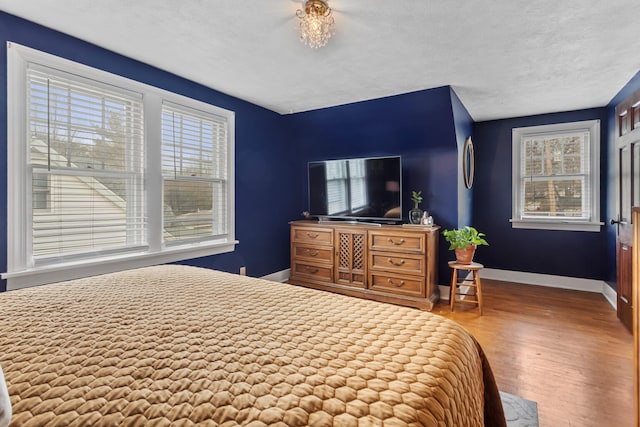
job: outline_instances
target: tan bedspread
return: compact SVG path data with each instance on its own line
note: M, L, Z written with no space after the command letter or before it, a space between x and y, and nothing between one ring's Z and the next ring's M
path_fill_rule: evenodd
M427 312L199 268L180 266L158 266L0 294L0 363L4 370L13 408L12 426L211 426L252 425L324 426L389 425L464 426L505 425L495 383L474 339L455 323Z

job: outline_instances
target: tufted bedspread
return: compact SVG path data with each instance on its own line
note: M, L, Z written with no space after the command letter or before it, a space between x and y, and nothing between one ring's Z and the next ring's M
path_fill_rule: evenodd
M427 312L194 267L158 266L9 292L0 294L0 364L4 371L13 409L12 426L229 426L236 425L337 426L399 425L452 426L506 426L497 390L483 352L469 334L454 322Z

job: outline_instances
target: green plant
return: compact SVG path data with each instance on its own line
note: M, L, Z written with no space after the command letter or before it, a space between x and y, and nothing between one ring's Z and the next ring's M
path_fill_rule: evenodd
M418 208L418 204L422 202L423 198L421 195L421 191L412 191L412 195L411 198L415 205L416 210Z
M475 228L469 226L465 226L459 229L445 230L442 233L446 240L450 245L449 250L453 250L457 248L464 249L470 245L488 245L488 242L483 238L486 234L478 232Z

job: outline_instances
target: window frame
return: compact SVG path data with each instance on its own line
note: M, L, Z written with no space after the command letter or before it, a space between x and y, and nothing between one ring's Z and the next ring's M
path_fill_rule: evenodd
M187 175L183 173L171 175L167 173L165 169L163 172L163 185L167 185L168 182L198 184L210 184L212 187L212 193L211 220L212 232L216 225L215 217L226 218L227 212L222 208L215 205L214 201L218 199L215 196L216 191L226 193L227 182L228 178L228 170L227 159L221 162L214 162L214 158L225 159L219 152L214 152L213 147L218 140L213 137L212 144L212 149L210 153L212 156L211 175L196 174L195 176ZM203 121L218 127L223 124L225 135L228 131L228 124L224 117L221 117L210 114L207 116L200 111L186 106L163 101L162 110L163 118L165 114L165 110L180 114L188 120L200 120L202 125ZM199 236L191 237L179 237L173 240L167 239L167 223L163 217L163 240L166 245L170 246L180 245L186 243L210 239L210 237L203 237ZM162 148L162 159L163 167L166 159L164 155L166 142L163 137L161 142ZM201 222L200 218L194 221L192 220L183 221L177 220L176 223ZM182 148L188 150L188 144L184 145L180 144ZM172 140L172 144L175 150L176 141ZM226 222L223 220L222 228L227 226ZM226 235L225 232L212 235ZM164 128L165 124L163 120L161 124ZM181 136L180 143L184 142ZM167 195L163 190L163 196ZM217 187L216 184L223 184ZM224 147L225 152L228 147ZM202 148L202 139L200 142ZM175 157L173 165L175 166Z
M513 228L532 229L599 232L603 224L600 220L600 120L595 120L581 121L535 126L512 128L512 217L510 221ZM574 219L569 217L556 218L552 217L525 217L523 213L522 162L523 149L522 142L525 138L535 136L555 135L561 133L584 133L589 131L589 171L587 179L590 193L589 210L589 219L578 218Z
M7 98L8 102L7 119L7 271L1 274L2 279L7 279L7 290L16 289L64 280L230 252L235 251L235 245L239 243L235 238L235 170L234 166L235 140L235 112L69 60L11 42L7 42ZM96 81L98 85L106 84L141 93L143 98L143 126L145 155L144 166L144 201L147 220L147 244L132 251L105 254L88 259L76 260L62 260L56 264L35 265L31 254L29 236L32 225L28 203L33 203L28 190L30 172L26 105L27 67L31 63ZM161 164L161 116L163 102L167 102L209 114L226 118L228 124L227 155L227 234L222 238L168 245L162 240L163 220L163 182Z
M39 218L38 225L55 232L56 217L65 209L64 193L70 188L61 183L81 179L104 197L110 198L108 187L101 190L100 178L122 179L131 190L126 192L127 197L122 201L126 209L125 220L121 225L127 230L119 237L120 247L101 246L96 249L35 254L36 234L35 230L36 218L32 203L26 205L25 220L27 224L26 248L33 248L26 256L26 264L37 268L49 264L55 265L64 262L89 259L109 253L114 254L135 251L146 246L146 230L139 230L136 225L145 222L144 172L143 105L143 94L103 80L98 81L34 62L28 62L25 72L26 84L25 101L28 109L25 122L32 125L34 117L32 111L44 106L46 102L32 103L34 95L32 82L36 80L35 98L47 99L47 115L51 117L48 99L52 98L51 108L59 112L55 94L61 90L67 95L62 97L69 102L62 105L68 108L66 116L57 117L55 112L52 120L46 124L56 135L56 129L79 125L80 133L90 132L80 124L80 118L86 113L82 108L101 99L101 116L106 113L105 100L129 105L129 122L124 151L130 152L126 166L120 169L109 166L102 168L93 164L82 165L82 160L63 154L52 146L52 151L58 153L50 159L51 151L46 154L48 162L34 160L34 136L30 125L24 142L27 153L27 162L24 179L26 183L37 174L44 174L57 179L57 194L52 201L56 208L49 211L53 218ZM47 146L50 138L40 136L40 140ZM72 99L81 99L87 97L83 102L73 104ZM104 220L98 215L90 215L92 220ZM47 94L43 95L44 79L46 79ZM96 113L98 106L92 105L89 109ZM108 237L97 232L97 239ZM49 81L54 95L49 95ZM87 242L92 244L92 238L87 235ZM26 189L31 189L33 194L33 185L27 185ZM36 127L42 127L42 118ZM88 139L86 133L80 139ZM90 157L89 161L95 161L96 157ZM68 164L59 164L64 159ZM67 245L62 238L62 247ZM73 231L67 236L75 236ZM57 155L65 156L62 160Z

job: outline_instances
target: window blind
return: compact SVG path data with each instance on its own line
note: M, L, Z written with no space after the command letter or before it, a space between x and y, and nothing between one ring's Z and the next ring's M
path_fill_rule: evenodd
M228 110L101 70L13 43L7 43L7 153L7 238L7 271L1 274L10 289L168 262L232 252L237 243L234 233L234 163L235 113ZM163 126L167 126L167 112L176 112L176 134L163 144ZM169 172L162 164L167 161L167 143L171 148ZM190 134L195 128L200 135ZM177 240L180 245L168 245Z
M228 174L227 155L228 123L226 118L170 103L163 103L162 114L162 168L164 185L163 192L163 234L165 242L181 242L189 240L204 240L227 235L227 209L228 201L227 186Z
M27 72L27 117L29 134L28 199L32 222L31 236L32 255L36 263L51 258L81 257L90 254L122 250L145 244L145 201L143 183L143 143L142 96L136 93L44 67L28 67Z

